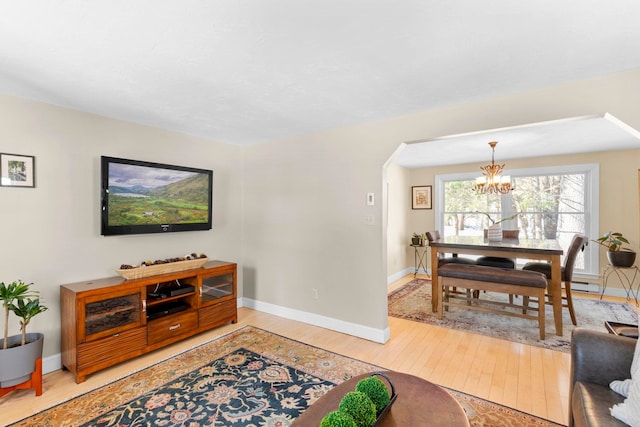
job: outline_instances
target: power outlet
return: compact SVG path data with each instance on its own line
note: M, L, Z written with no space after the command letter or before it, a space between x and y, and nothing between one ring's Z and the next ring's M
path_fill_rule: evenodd
M318 299L318 290L315 288L313 288L312 291L312 298L316 300Z

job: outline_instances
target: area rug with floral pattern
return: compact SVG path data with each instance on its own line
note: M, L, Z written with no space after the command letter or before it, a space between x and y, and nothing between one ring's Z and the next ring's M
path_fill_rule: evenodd
M281 427L290 426L301 413L334 386L356 375L382 369L376 366L253 327L246 326L73 399L36 414L12 425L17 426L214 426ZM557 426L557 424L453 390L448 390L463 406L472 426Z
M570 351L571 332L574 328L567 309L563 307L563 336L556 336L552 309L548 304L545 311L546 337L540 341L537 321L492 313L487 313L457 308L445 312L441 320L437 320L437 314L431 311L431 281L426 279L414 279L388 295L388 312L389 316L481 334L512 341L566 352ZM638 324L638 313L627 303L619 303L587 298L581 298L574 293L573 302L578 325L580 327L607 332L603 321L611 321L623 323ZM488 292L480 295L480 298L494 301L507 302L508 295Z

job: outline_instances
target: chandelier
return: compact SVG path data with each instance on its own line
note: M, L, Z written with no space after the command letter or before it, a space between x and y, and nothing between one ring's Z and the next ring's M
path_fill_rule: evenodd
M492 155L491 164L480 168L483 174L481 177L476 178L473 190L480 194L491 193L505 194L513 190L516 187L512 184L509 176L501 176L502 171L506 164L499 165L494 162L495 147L498 143L494 141L488 143L492 150Z

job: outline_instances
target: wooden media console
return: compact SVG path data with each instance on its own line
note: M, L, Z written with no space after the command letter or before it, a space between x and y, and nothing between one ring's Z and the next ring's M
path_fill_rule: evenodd
M60 288L62 336L61 341L63 366L75 375L77 384L85 381L87 375L143 354L229 322L237 323L237 264L221 261L210 261L199 268L134 279L127 279L118 276L63 285Z

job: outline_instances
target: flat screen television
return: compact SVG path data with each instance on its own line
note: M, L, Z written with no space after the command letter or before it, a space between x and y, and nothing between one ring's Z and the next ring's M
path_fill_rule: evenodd
M101 156L101 188L102 192L101 211L101 235L114 235L175 232L183 231L208 230L212 228L213 171L188 167Z

